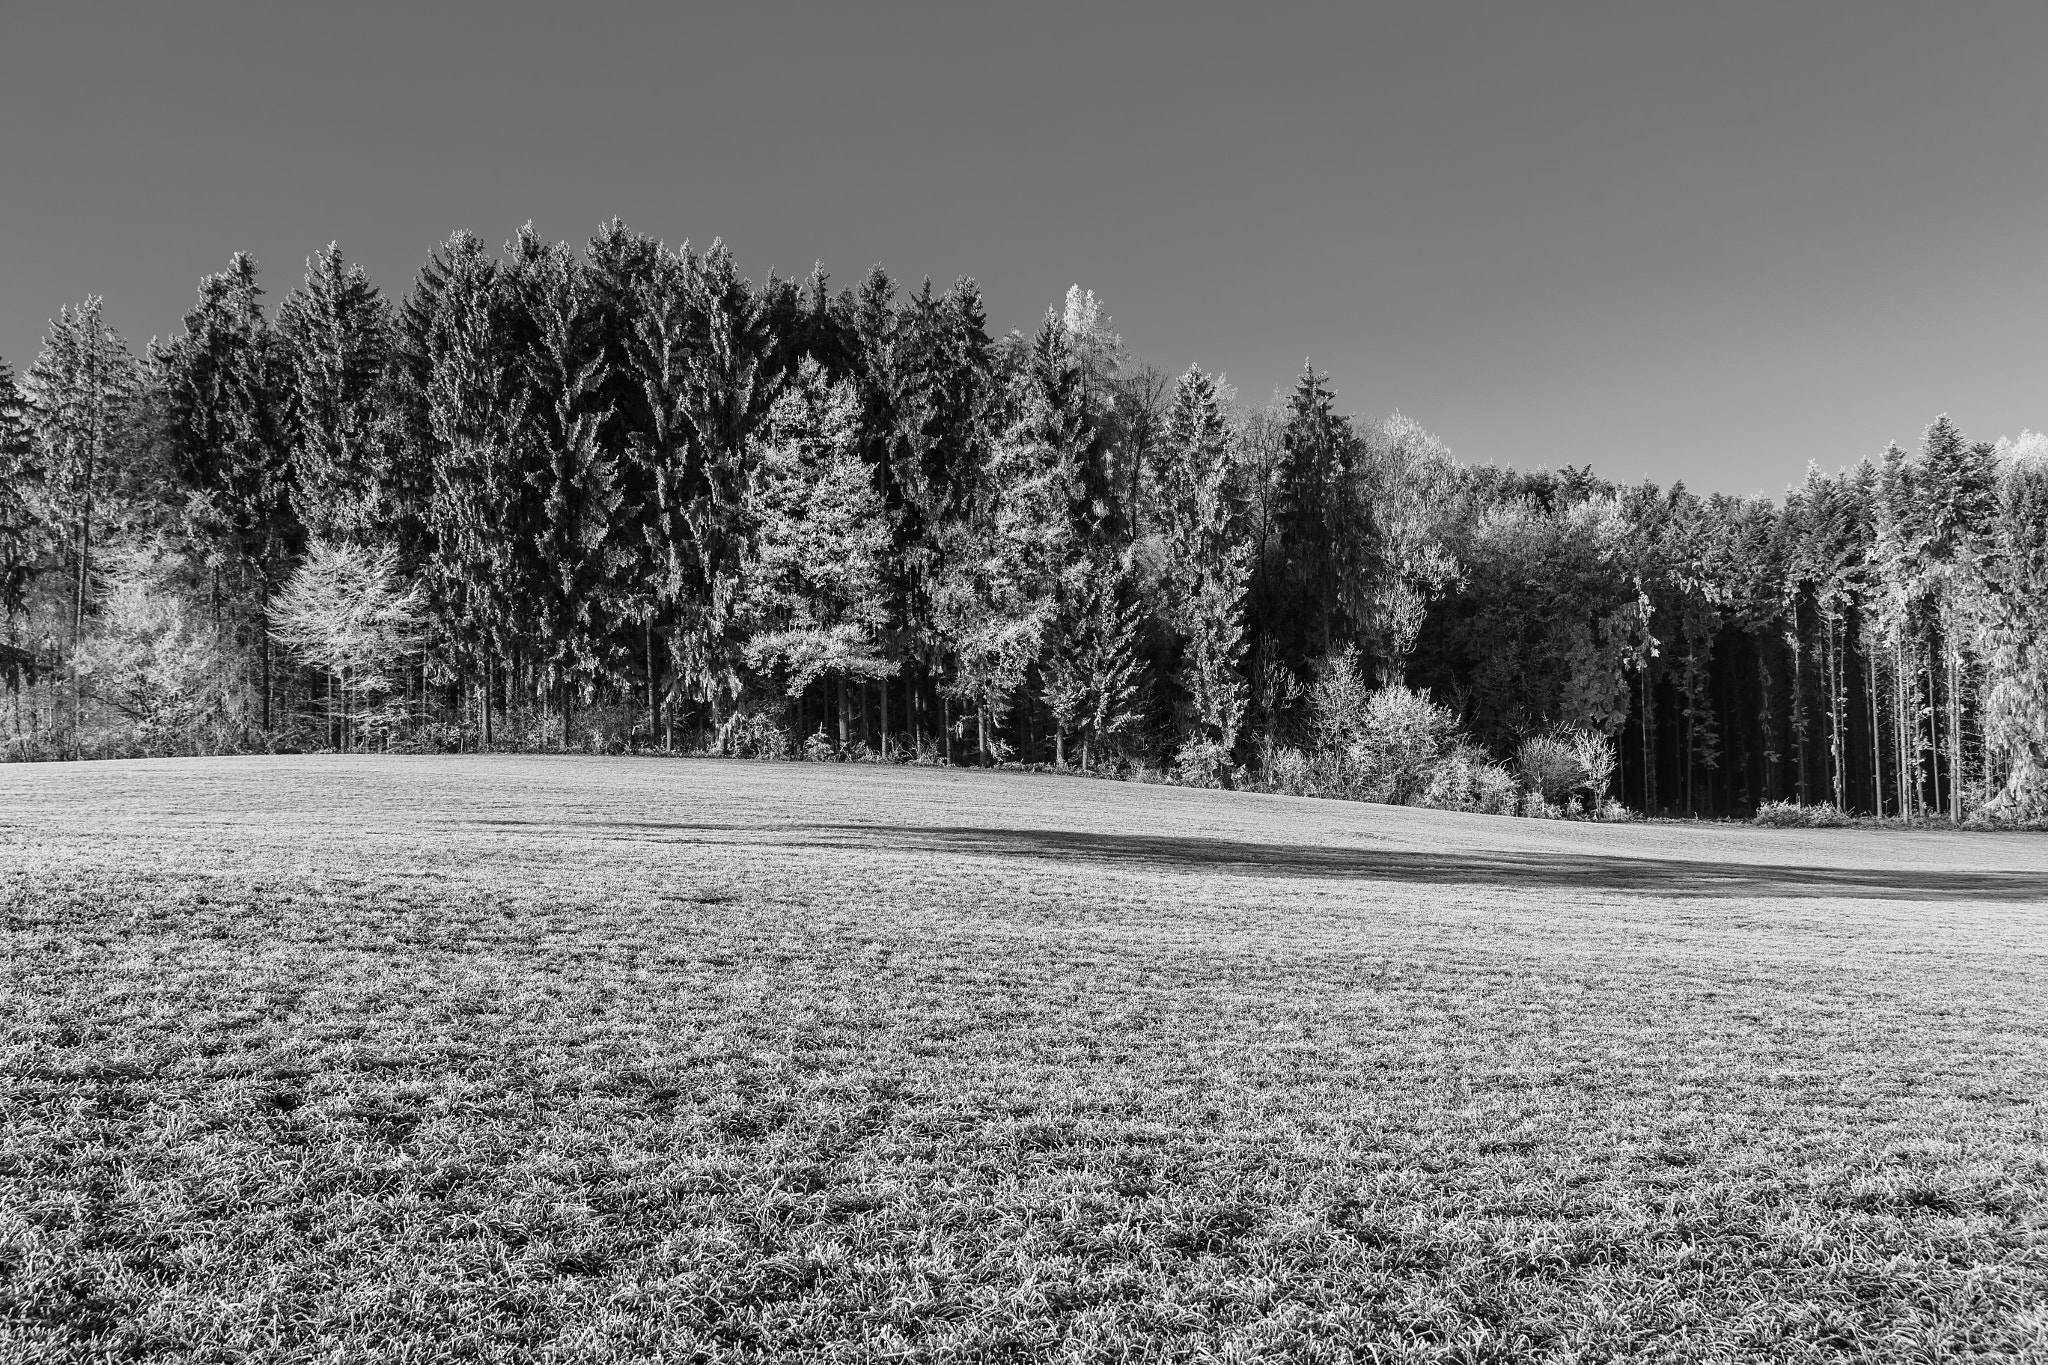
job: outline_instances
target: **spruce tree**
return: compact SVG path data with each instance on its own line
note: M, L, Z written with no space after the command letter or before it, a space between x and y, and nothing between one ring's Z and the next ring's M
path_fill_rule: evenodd
M384 507L398 496L386 460L386 433L383 428L386 369L391 355L393 321L390 308L360 266L347 263L336 242L307 260L304 283L281 302L277 322L289 392L289 441L292 464L294 505L299 519L313 538L365 541L381 537Z
M271 729L273 689L268 624L268 604L288 575L306 539L295 508L290 443L292 386L286 352L264 314L255 261L237 252L226 271L202 279L199 304L185 315L183 332L151 353L164 398L163 430L175 466L189 491L186 513L200 532L222 538L243 575L255 619L263 730Z
M1192 366L1178 381L1164 424L1158 473L1159 515L1166 552L1166 576L1171 586L1169 617L1180 640L1179 682L1189 706L1189 744L1213 746L1226 755L1234 748L1249 692L1238 667L1245 643L1243 607L1250 555L1240 533L1228 486L1230 471L1228 435L1214 379Z
M717 728L739 693L738 652L731 633L734 604L747 551L746 499L752 438L776 395L776 378L765 369L772 347L758 295L739 273L728 248L715 240L690 278L697 332L682 358L682 413L689 429L688 456L675 492L675 509L689 545L689 579L675 603L675 639L685 675Z
M534 520L528 609L544 687L555 699L562 748L568 747L572 704L580 689L621 675L615 624L631 613L615 542L622 497L617 459L603 436L612 415L601 317L579 261L566 243L543 243L528 224L516 238L503 280L518 342L509 383L516 415L512 438L520 481L533 499Z
M464 656L476 667L481 740L488 747L494 740L493 716L500 667L513 636L525 566L521 546L532 543L533 518L515 460L509 419L513 403L511 352L505 333L501 268L472 233L458 232L431 258L403 312L403 360L430 492L424 517L435 606L457 655L456 676L462 678Z
M99 296L89 296L77 307L61 308L22 387L33 450L22 488L30 517L54 533L71 600L69 631L72 660L72 730L75 748L84 705L76 656L92 601L96 551L117 520L125 464L131 454L141 388L139 368L123 342L103 321Z
M799 702L818 681L838 684L837 735L842 746L848 742L847 687L893 676L898 665L886 656L881 635L888 622L886 564L890 548L889 528L861 450L860 397L850 382L830 383L817 361L806 359L769 411L754 441L749 516L754 528L737 613L747 633L744 655L750 667L775 679L787 696Z

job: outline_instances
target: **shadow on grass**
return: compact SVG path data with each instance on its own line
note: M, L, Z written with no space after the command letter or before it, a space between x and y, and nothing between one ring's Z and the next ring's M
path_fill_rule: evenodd
M1434 885L1520 885L1675 896L1838 897L1896 900L2048 901L2048 874L2033 872L1876 869L1772 865L1554 853L1472 850L1440 854L1391 849L1242 842L1207 838L1016 829L817 825L786 827L786 832L829 831L832 843L878 849L1086 862L1163 870L1238 872L1262 876L1338 878Z

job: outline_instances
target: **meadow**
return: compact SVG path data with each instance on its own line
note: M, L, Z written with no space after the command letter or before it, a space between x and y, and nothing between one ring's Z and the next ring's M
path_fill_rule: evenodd
M1407 1361L2048 1359L2048 840L2039 835L1564 823L1007 773L649 759L301 757L0 766L0 1350L4 1360Z

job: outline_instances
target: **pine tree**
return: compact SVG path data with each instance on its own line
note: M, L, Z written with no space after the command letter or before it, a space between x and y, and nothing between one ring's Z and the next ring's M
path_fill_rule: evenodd
M27 488L37 472L26 401L17 385L13 368L0 358L0 615L8 631L7 654L0 667L10 690L18 691L26 676L26 657L19 654L14 635L17 620L27 609L28 592L40 563L42 528L31 514Z
M1354 543L1363 529L1363 509L1351 505L1352 439L1348 427L1334 410L1335 396L1325 377L1306 366L1287 403L1282 435L1275 532L1279 558L1273 566L1274 581L1262 595L1262 608L1282 658L1297 666L1329 655L1342 630L1339 615Z
M529 225L516 237L503 278L509 321L518 342L511 360L513 462L534 506L526 614L531 623L544 687L556 697L562 749L569 745L572 702L579 686L620 675L611 646L613 621L630 611L620 574L627 557L615 547L614 528L622 497L617 462L602 437L611 413L606 404L606 359L598 314L576 257L566 243L542 243Z
M430 572L436 609L453 646L477 666L480 733L486 747L494 742L493 716L500 664L512 639L525 569L520 547L532 543L534 516L518 474L509 421L513 406L511 351L506 339L499 265L473 234L458 231L429 261L402 313L402 360L414 415L411 420L430 488L423 520L430 545ZM454 671L459 683L464 671L459 661Z
M1191 743L1216 746L1226 754L1233 750L1249 693L1238 666L1244 647L1243 599L1248 578L1249 552L1239 533L1227 485L1230 471L1227 432L1214 380L1193 366L1178 382L1165 422L1157 481L1168 579L1173 587L1169 616L1182 644L1178 677L1191 709Z
M103 323L100 298L92 295L76 308L61 309L23 386L28 423L34 438L33 469L22 485L30 516L55 534L71 595L72 727L75 745L84 710L76 657L93 597L94 554L118 516L124 461L129 454L141 385L138 367L118 335Z
M1080 740L1080 767L1089 770L1094 755L1138 722L1144 667L1136 646L1141 613L1130 585L1128 570L1111 559L1091 563L1069 620L1062 625L1066 647L1053 651L1045 669L1041 692L1056 725L1055 763L1066 765L1065 738L1071 733Z
M641 625L649 731L672 744L674 688L680 656L674 624L676 607L693 580L692 551L679 500L693 460L685 367L696 328L693 293L694 260L686 247L673 252L615 219L604 226L590 244L588 269L606 355L606 404L615 417L607 429L620 454L620 551L625 557L626 596L621 610Z
M730 636L735 599L747 550L746 501L752 437L776 396L776 379L763 370L771 347L758 296L742 278L724 244L715 241L692 276L692 300L699 330L683 356L681 404L690 435L687 458L673 504L690 546L690 580L676 601L676 640L685 671L699 698L710 707L714 728L722 724L721 710L739 695L738 650Z
M187 514L201 530L225 540L233 565L246 575L248 596L255 609L263 730L271 729L272 676L267 621L268 605L304 544L304 534L296 514L289 442L291 386L286 353L264 315L254 260L236 252L227 270L201 280L199 304L185 315L183 332L150 355L164 395L164 432L176 467L189 492Z
M335 242L308 260L303 284L280 304L277 327L289 390L289 442L294 480L293 501L300 522L313 538L366 540L378 534L382 506L397 495L385 457L384 382L391 351L393 322L390 308L359 265L348 264Z
M830 383L817 361L805 359L755 435L749 513L754 528L737 614L749 634L743 651L750 668L778 677L785 694L798 701L821 679L838 683L837 734L842 747L849 742L847 687L893 676L897 667L882 648L881 632L887 624L886 571L890 530L861 452L860 397L851 382Z

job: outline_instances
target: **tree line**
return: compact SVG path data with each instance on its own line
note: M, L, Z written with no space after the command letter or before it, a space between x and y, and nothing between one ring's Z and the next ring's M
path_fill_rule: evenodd
M330 245L272 310L247 255L204 280L178 334L135 355L104 323L98 298L61 311L25 373L0 364L0 660L14 757L320 746L659 748L1168 770L1191 782L1258 783L1365 740L1346 716L1444 716L1471 762L1597 740L1611 757L1590 797L1667 814L1737 815L1780 801L1910 819L2048 815L2048 440L1970 441L1950 420L1835 475L1812 470L1779 501L1607 482L1585 467L1528 471L1461 463L1412 420L1349 417L1312 367L1270 404L1248 404L1199 367L1172 377L1129 356L1092 293L1075 288L1032 333L992 336L975 282L902 288L879 268L836 292L825 274L748 281L725 246L671 248L614 220L580 250L524 229L498 253L467 232L442 243L395 303Z

